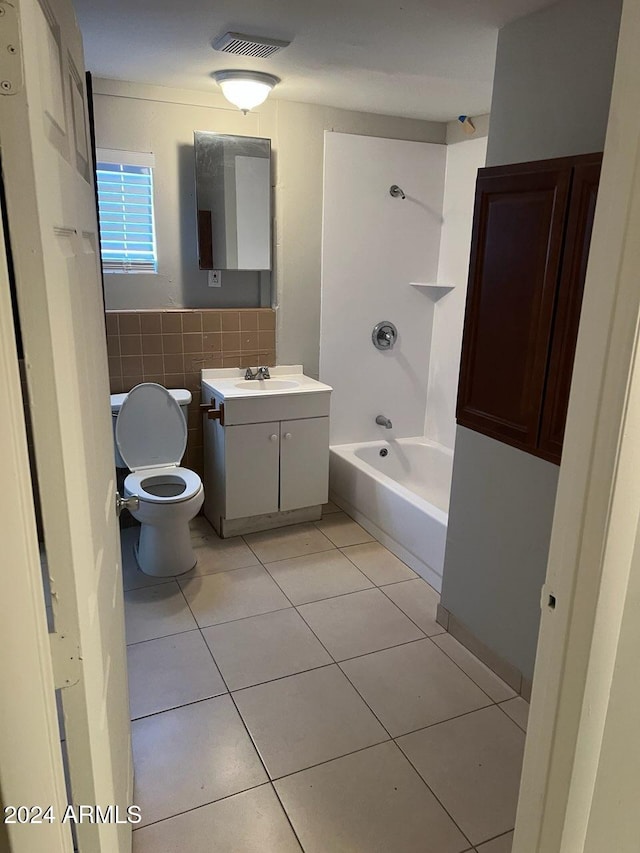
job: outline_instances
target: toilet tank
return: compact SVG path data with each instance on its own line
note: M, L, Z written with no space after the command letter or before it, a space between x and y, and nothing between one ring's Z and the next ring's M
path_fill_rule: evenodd
M127 396L127 392L110 395L111 410L112 416L112 424L114 444L115 465L119 468L127 468L126 464L122 458L118 449L115 439L115 428L117 417L123 402ZM190 391L186 389L167 389L180 406L181 410L186 422L188 423L188 407L192 399L192 395Z

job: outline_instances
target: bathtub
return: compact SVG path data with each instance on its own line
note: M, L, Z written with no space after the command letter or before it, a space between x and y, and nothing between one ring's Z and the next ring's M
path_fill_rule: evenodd
M453 451L421 437L331 446L330 454L330 497L382 543L439 591L441 590L447 527L453 456Z

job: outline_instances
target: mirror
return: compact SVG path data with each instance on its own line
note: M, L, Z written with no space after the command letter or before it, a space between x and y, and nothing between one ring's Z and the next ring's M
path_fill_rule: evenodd
M271 270L271 143L268 139L195 131L194 136L199 263L199 269L234 270Z

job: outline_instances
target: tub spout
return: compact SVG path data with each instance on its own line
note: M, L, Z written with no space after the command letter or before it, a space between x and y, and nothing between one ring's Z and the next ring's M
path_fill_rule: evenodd
M383 426L387 429L392 429L392 422L388 418L383 415L378 415L375 420L376 424Z

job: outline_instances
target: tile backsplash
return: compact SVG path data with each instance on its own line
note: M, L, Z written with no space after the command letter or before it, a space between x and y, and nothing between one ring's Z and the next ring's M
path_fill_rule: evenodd
M276 362L275 343L275 311L271 309L181 309L160 311L106 311L106 321L111 393L125 392L143 381L157 382L168 388L188 388L194 396L189 410L187 451L183 460L184 465L202 474L202 418L200 414L200 372L202 368L273 366Z

